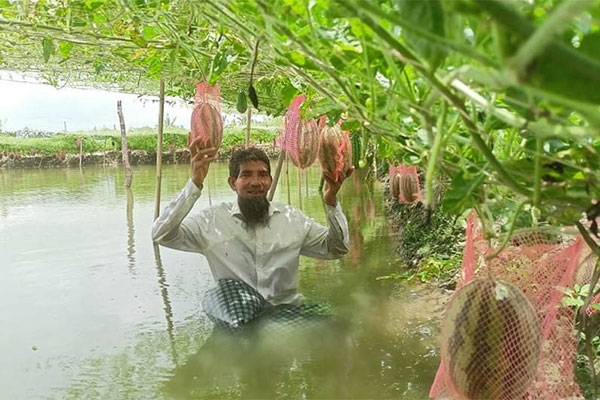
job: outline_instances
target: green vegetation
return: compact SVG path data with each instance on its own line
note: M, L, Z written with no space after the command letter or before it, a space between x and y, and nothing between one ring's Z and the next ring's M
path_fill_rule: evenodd
M459 219L448 214L441 207L429 212L421 203L404 205L391 200L388 210L392 218L392 222L398 231L398 246L397 251L407 269L396 274L381 278L389 278L404 281L412 281L416 279L422 282L436 281L445 286L454 286L462 258L462 249L464 245L464 227Z
M44 137L32 137L28 138L20 137L10 133L0 133L0 152L7 154L33 155L78 154L79 152L77 141L81 139L83 153L89 153L116 150L121 150L121 137L119 132L109 131L94 131L70 133L66 134L59 133ZM157 138L155 130L144 128L130 131L127 136L128 145L130 150L140 150L152 153L156 153L157 143ZM168 151L186 148L188 134L182 129L168 129L163 135L163 150ZM234 146L239 146L245 143L246 132L244 128L225 128L222 146L224 150ZM277 133L273 129L257 128L252 130L252 143L260 143L269 144L273 143Z
M361 150L358 161L417 165L424 174L424 209L434 224L437 210L441 210L437 233L423 239L424 249L407 247L401 251L427 261L435 252L451 261L456 253L433 244L449 236L455 227L443 221L475 211L492 246L504 246L518 230L543 227L560 233L562 227L575 225L597 255L600 250L590 237L599 233L594 219L600 215L600 2L596 0L427 0L382 0L374 2L355 0L208 0L203 2L90 0L76 0L61 2L0 0L0 69L31 73L57 86L67 83L109 87L144 94L158 94L159 81L165 82L167 94L191 100L198 80L220 85L223 105L232 109L248 107L247 94L256 92L260 112L281 117L295 95L306 94L308 98L301 113L305 119L326 115L330 125L342 120L343 128L352 131L353 148ZM404 234L416 241L427 227L412 219ZM446 271L439 259L423 264L434 270ZM232 146L241 141L240 133L228 139ZM590 286L595 288L600 272L599 265ZM74 137L65 138L64 146L73 146ZM578 223L583 213L587 214L587 224ZM595 289L588 292L587 301L597 294ZM445 194L438 199L433 193L438 189Z

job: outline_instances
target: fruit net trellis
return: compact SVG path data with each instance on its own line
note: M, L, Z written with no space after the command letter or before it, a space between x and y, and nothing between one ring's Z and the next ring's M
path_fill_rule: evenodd
M319 151L319 129L316 121L312 119L301 121L301 108L306 99L306 95L298 95L292 101L284 117L284 128L276 140L276 146L285 151L292 161L294 165L301 169L307 168L315 162Z
M581 390L575 380L574 369L577 341L576 333L574 328L575 312L573 308L563 306L561 301L564 294L564 288L589 282L595 265L595 258L585 256L587 246L581 237L564 237L558 240L540 231L518 234L511 239L510 245L495 258L488 258L496 251L484 238L476 218L473 214L468 217L461 278L459 282L459 288L477 277L491 276L510 282L519 288L531 302L538 317L541 330L541 350L538 367L531 385L521 399L583 399ZM431 399L465 399L455 390L442 359L429 394Z

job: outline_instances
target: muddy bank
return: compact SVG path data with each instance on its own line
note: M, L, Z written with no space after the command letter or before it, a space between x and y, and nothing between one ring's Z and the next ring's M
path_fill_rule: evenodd
M0 169L17 168L47 168L74 167L90 165L118 165L122 163L122 158L121 151L105 151L107 152L83 153L81 158L79 154L31 155L24 155L16 153L4 154L0 151ZM156 164L156 152L149 152L141 150L129 151L129 161L131 165L149 165ZM162 164L172 164L189 163L190 159L190 153L188 149L177 149L177 150L163 153L162 160ZM274 163L279 154L279 149L270 146L257 146L264 150L269 156ZM230 154L239 148L235 147L233 148L221 149L219 152L219 160L223 161L228 160Z

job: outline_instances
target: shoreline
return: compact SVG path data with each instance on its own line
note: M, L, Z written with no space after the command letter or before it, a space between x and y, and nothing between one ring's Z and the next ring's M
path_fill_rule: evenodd
M33 155L11 154L3 155L0 151L0 170L5 169L22 169L79 167L80 163L80 154ZM120 150L113 150L104 152L82 153L81 158L81 166L92 165L111 165L113 166L122 165L122 154ZM130 165L156 165L156 152L150 152L143 150L131 150L128 152ZM162 159L162 164L177 164L190 162L190 151L187 149L178 149L173 151L163 152ZM256 144L252 146L263 149L271 159L275 159L279 156L280 150L272 145L266 145ZM218 153L218 161L228 160L230 154L242 147L230 147L232 148L220 149Z

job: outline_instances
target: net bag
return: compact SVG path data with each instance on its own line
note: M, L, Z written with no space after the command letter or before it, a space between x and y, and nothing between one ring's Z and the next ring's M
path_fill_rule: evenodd
M573 286L580 263L580 256L584 243L580 237L560 241L540 232L527 233L513 237L509 245L495 258L489 257L497 251L484 239L475 215L471 214L467 220L466 237L460 281L444 317L441 336L442 360L429 394L430 398L445 399L583 399L581 390L575 381L574 368L577 340L574 328L574 309L561 305L564 288ZM497 296L497 289L492 290L489 282L500 282L515 299L520 298L519 292L528 299L540 328L531 321L531 311L522 300L513 302L521 306L497 312L496 318L503 323L492 323L487 309L492 308L500 310L499 301L489 298L488 292ZM481 282L488 281L486 288L479 289L479 300L468 303L463 299L455 303L455 299L465 297L463 290L469 293L470 282ZM447 321L463 312L465 327ZM537 346L530 336L538 336L540 351L536 363L533 351ZM464 351L459 350L459 340L465 340ZM457 369L457 366L470 365L479 367ZM482 340L486 343L477 347L474 343ZM452 337L453 325L457 333Z
M422 194L419 181L418 172L416 166L402 165L394 166L390 164L389 174L390 190L391 196L401 204L410 204L422 201Z
M352 146L350 140L348 131L342 131L340 127L341 121L332 127L323 127L321 131L321 142L319 152L319 159L322 169L330 174L336 182L340 178L341 174L348 170L352 165Z
M188 147L193 140L200 139L201 147L219 147L223 137L223 124L220 111L220 107L219 90L218 86L211 86L204 82L197 84L194 100L195 105L191 115L190 130L188 137Z
M277 146L286 152L295 166L301 169L305 169L312 165L318 156L319 148L319 131L317 123L313 118L305 121L301 121L301 107L306 99L306 95L299 95L294 98L285 115L284 122L284 130L276 142Z
M496 399L501 400L518 399L526 392L536 373L540 351L541 333L538 319L533 307L525 295L515 286L505 281L488 278L478 278L470 282L455 293L448 308L442 323L441 342L442 357L445 361L445 373L453 390L464 398L473 399Z

